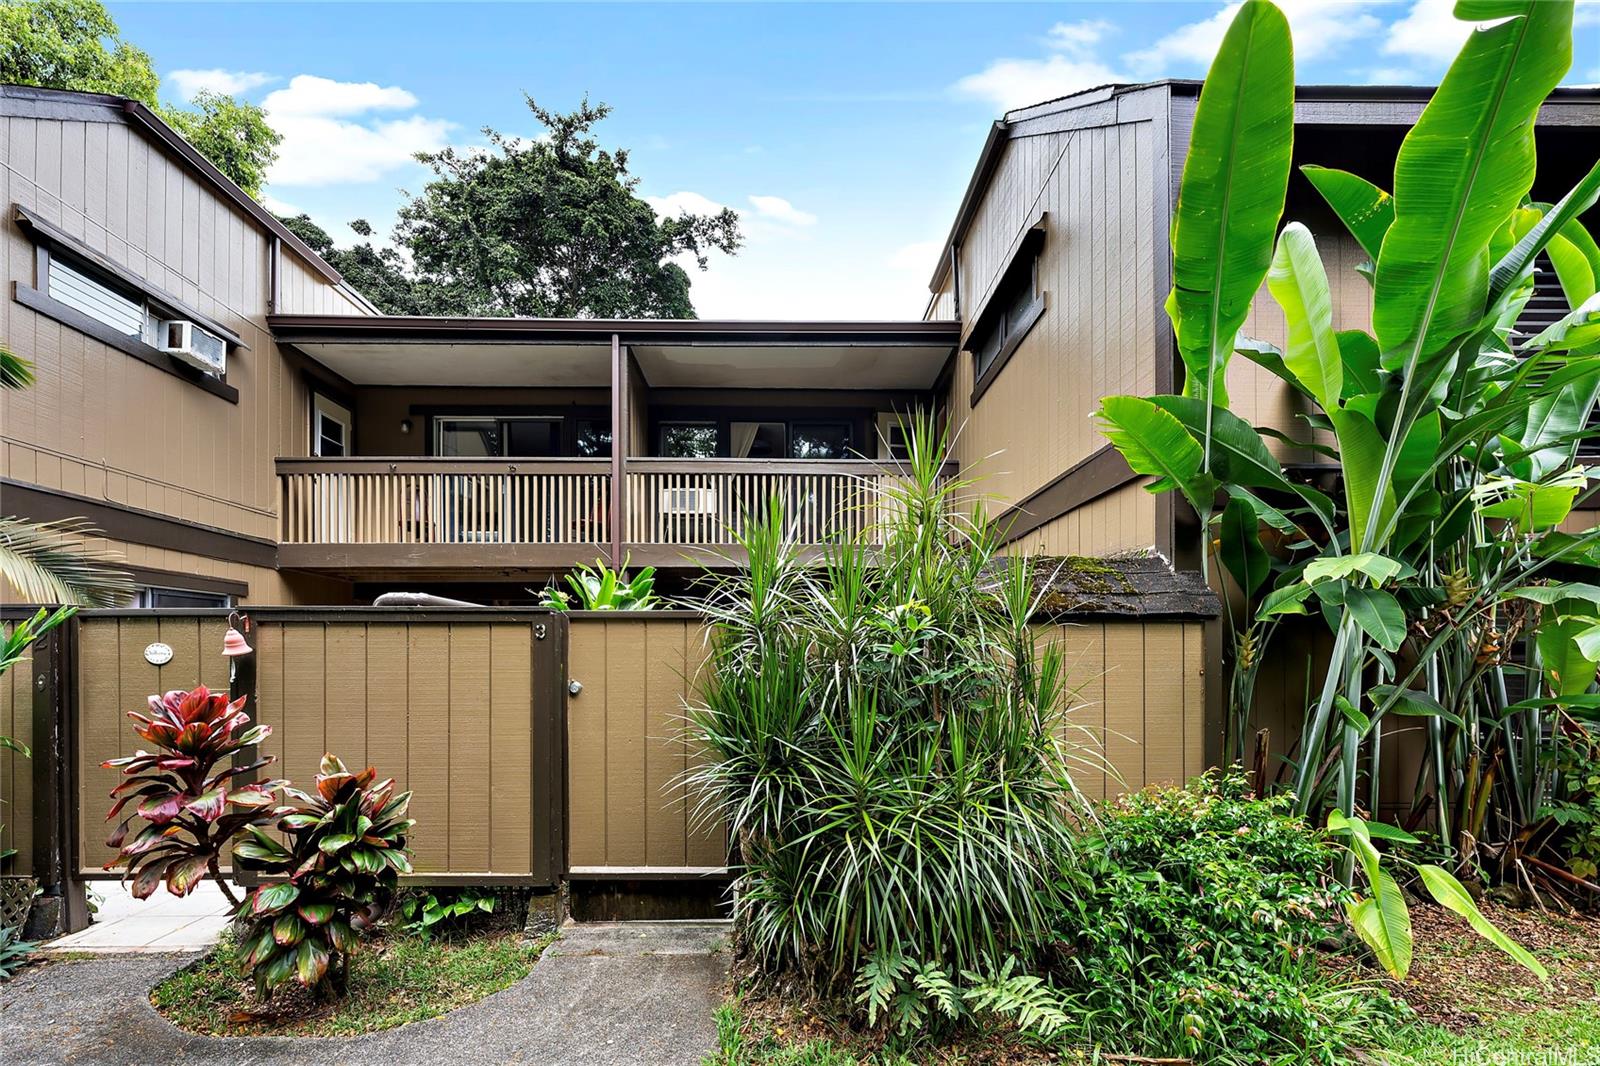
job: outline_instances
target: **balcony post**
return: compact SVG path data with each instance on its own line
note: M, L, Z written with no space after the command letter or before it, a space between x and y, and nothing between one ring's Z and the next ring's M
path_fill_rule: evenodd
M612 446L609 518L611 566L621 567L625 517L624 512L628 417L629 409L629 383L626 354L619 335L614 333L612 337L611 380L611 424Z

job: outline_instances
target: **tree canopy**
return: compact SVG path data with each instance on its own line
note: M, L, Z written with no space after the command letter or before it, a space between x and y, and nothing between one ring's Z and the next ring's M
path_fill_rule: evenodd
M122 37L115 21L99 0L0 0L0 83L113 94L140 101L157 112L227 176L252 196L258 196L267 169L275 159L281 137L268 125L262 108L220 93L201 91L188 108L165 105L158 100L159 78L147 53Z
M552 112L529 98L527 106L548 134L532 141L508 137L486 127L489 150L461 151L451 148L418 157L436 176L399 210L395 241L408 250L432 304L458 314L552 317L693 317L689 276L677 260L687 257L704 269L709 251L735 252L741 242L737 215L729 209L703 215L686 212L663 219L637 194L638 178L629 172L627 150L603 150L590 131L611 109L585 101L572 113Z
M403 259L394 248L375 248L368 240L345 249L336 247L331 236L307 215L303 213L295 216L278 216L280 221L343 276L346 281L386 314L412 314L445 313L443 309L435 311L421 298L422 285L408 273ZM374 230L365 220L357 219L349 226L362 237L370 237Z

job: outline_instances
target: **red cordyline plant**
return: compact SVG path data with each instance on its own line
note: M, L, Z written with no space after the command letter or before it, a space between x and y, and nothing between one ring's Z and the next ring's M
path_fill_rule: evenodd
M285 791L301 805L277 822L286 839L281 841L254 826L248 827L253 839L239 843L234 856L240 867L285 879L256 888L237 912L248 924L241 939L243 961L253 972L258 994L264 998L275 988L292 980L314 990L322 1000L345 993L346 958L359 936L381 918L393 900L399 874L412 872L405 837L414 821L406 817L411 792L395 795L393 779L377 783L374 767L352 774L336 756L324 754L313 796L288 787Z
M109 793L116 801L106 818L113 819L127 806L136 803L135 813L119 824L106 843L120 852L105 868L123 864L135 898L146 899L164 880L170 893L184 897L209 873L236 906L239 902L218 870L221 857L236 835L249 828L268 824L291 809L280 805L277 793L287 782L280 780L235 785L234 780L274 761L271 755L235 767L233 756L270 735L270 726L251 725L243 697L233 701L202 686L191 691L175 690L149 697L150 716L130 711L138 735L159 749L103 762L104 768L120 768L128 778ZM129 834L137 818L147 823Z

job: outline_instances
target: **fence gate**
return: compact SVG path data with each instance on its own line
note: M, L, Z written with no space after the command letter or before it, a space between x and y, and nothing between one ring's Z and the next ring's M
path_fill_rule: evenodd
M259 608L247 610L253 656L240 657L232 683L234 694L249 694L252 713L274 730L260 749L278 760L257 774L286 778L308 791L324 751L355 767L371 765L412 793L414 865L420 882L553 886L564 872L565 807L564 722L567 620L557 613L534 611L367 608ZM99 763L140 747L125 712L144 708L148 694L205 684L216 691L230 691L230 662L221 655L228 611L84 611L78 620L73 742L76 824L69 833L81 878L121 876L101 869L115 854L105 846L107 794L121 776Z

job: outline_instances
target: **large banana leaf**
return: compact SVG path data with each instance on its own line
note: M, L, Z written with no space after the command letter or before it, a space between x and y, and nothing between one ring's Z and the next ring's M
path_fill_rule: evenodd
M1283 210L1289 177L1293 129L1293 60L1289 26L1283 14L1265 0L1246 0L1231 23L1205 81L1198 103L1172 227L1175 285L1167 304L1186 371L1184 393L1226 407L1225 370L1234 342L1270 264L1274 234Z
M1383 239L1395 216L1394 202L1391 195L1365 179L1343 170L1307 165L1299 169L1322 196L1373 261L1377 260Z
M1288 334L1283 356L1286 366L1326 411L1339 406L1343 388L1343 363L1339 341L1332 324L1332 301L1325 270L1312 235L1304 225L1295 221L1283 229L1267 278L1268 289L1285 313Z
M1210 516L1217 485L1213 477L1202 470L1203 460L1200 446L1176 417L1146 399L1129 396L1109 396L1102 399L1099 414L1103 432L1123 456L1135 473L1156 478L1147 488L1152 492L1179 490L1201 516Z
M1396 216L1385 237L1377 265L1373 323L1389 369L1411 369L1448 351L1452 344L1478 327L1488 307L1490 240L1528 193L1535 173L1534 119L1541 103L1571 67L1572 0L1460 0L1456 17L1474 20L1504 19L1489 28L1474 31L1402 146L1395 164L1394 193Z
M1546 211L1540 221L1521 237L1513 247L1496 264L1491 274L1490 301L1496 304L1505 292L1519 281L1532 265L1539 251L1546 247L1552 235L1562 230L1566 225L1592 206L1600 195L1600 161L1596 163L1585 176L1552 210ZM1596 270L1600 274L1600 262L1596 262Z

